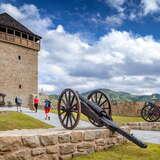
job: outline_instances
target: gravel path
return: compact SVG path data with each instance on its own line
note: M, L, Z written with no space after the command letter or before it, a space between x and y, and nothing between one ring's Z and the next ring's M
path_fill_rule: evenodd
M42 110L38 110L38 111L36 114L35 112L30 110L27 108L22 108L22 113L23 113L27 115L35 118L50 125L55 126L57 128L62 128L62 126L61 125L58 117L57 114L53 113L50 113L50 118L52 119L48 120L45 120L44 113L44 111ZM92 128L95 127L91 124L87 122L80 120L79 125L78 123L78 128ZM0 107L0 111L16 111L16 107Z

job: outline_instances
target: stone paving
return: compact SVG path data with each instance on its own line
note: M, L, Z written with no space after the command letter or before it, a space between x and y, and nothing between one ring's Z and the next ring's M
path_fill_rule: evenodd
M42 110L38 110L36 114L35 112L30 110L29 108L24 108L23 106L22 111L22 113L35 118L50 125L55 126L57 128L62 128L62 126L61 125L58 117L57 114L53 113L50 113L50 118L52 119L48 120L45 120L45 118L44 111ZM91 128L95 127L91 124L87 122L80 120L79 125L78 123L78 128L90 128L93 127ZM17 110L16 107L0 107L0 111L15 111Z
M131 130L132 134L143 141L149 143L160 144L160 131L149 131L135 130Z

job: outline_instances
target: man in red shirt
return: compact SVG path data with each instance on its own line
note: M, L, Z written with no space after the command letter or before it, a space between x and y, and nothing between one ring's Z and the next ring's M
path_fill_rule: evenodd
M34 102L35 112L37 112L39 102L39 98L37 96L34 98Z

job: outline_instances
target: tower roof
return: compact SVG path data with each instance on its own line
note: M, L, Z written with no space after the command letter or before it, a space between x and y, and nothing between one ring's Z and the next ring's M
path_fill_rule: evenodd
M0 26L2 26L9 27L9 28L18 30L18 31L26 33L31 35L36 36L39 38L41 38L41 37L35 34L22 24L20 23L15 19L8 14L7 13L4 13L0 14Z

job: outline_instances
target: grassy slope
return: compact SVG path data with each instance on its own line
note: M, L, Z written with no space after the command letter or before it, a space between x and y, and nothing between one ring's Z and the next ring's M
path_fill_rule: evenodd
M142 149L137 147L136 145L130 143L128 144L123 145L119 146L116 146L106 151L101 152L97 152L89 155L75 158L72 160L159 160L160 158L160 145L150 144L149 145L147 149Z
M53 126L51 126L40 121L36 119L29 116L25 115L21 113L15 112L0 112L0 131L10 130L15 129L25 129L42 128L53 128Z

